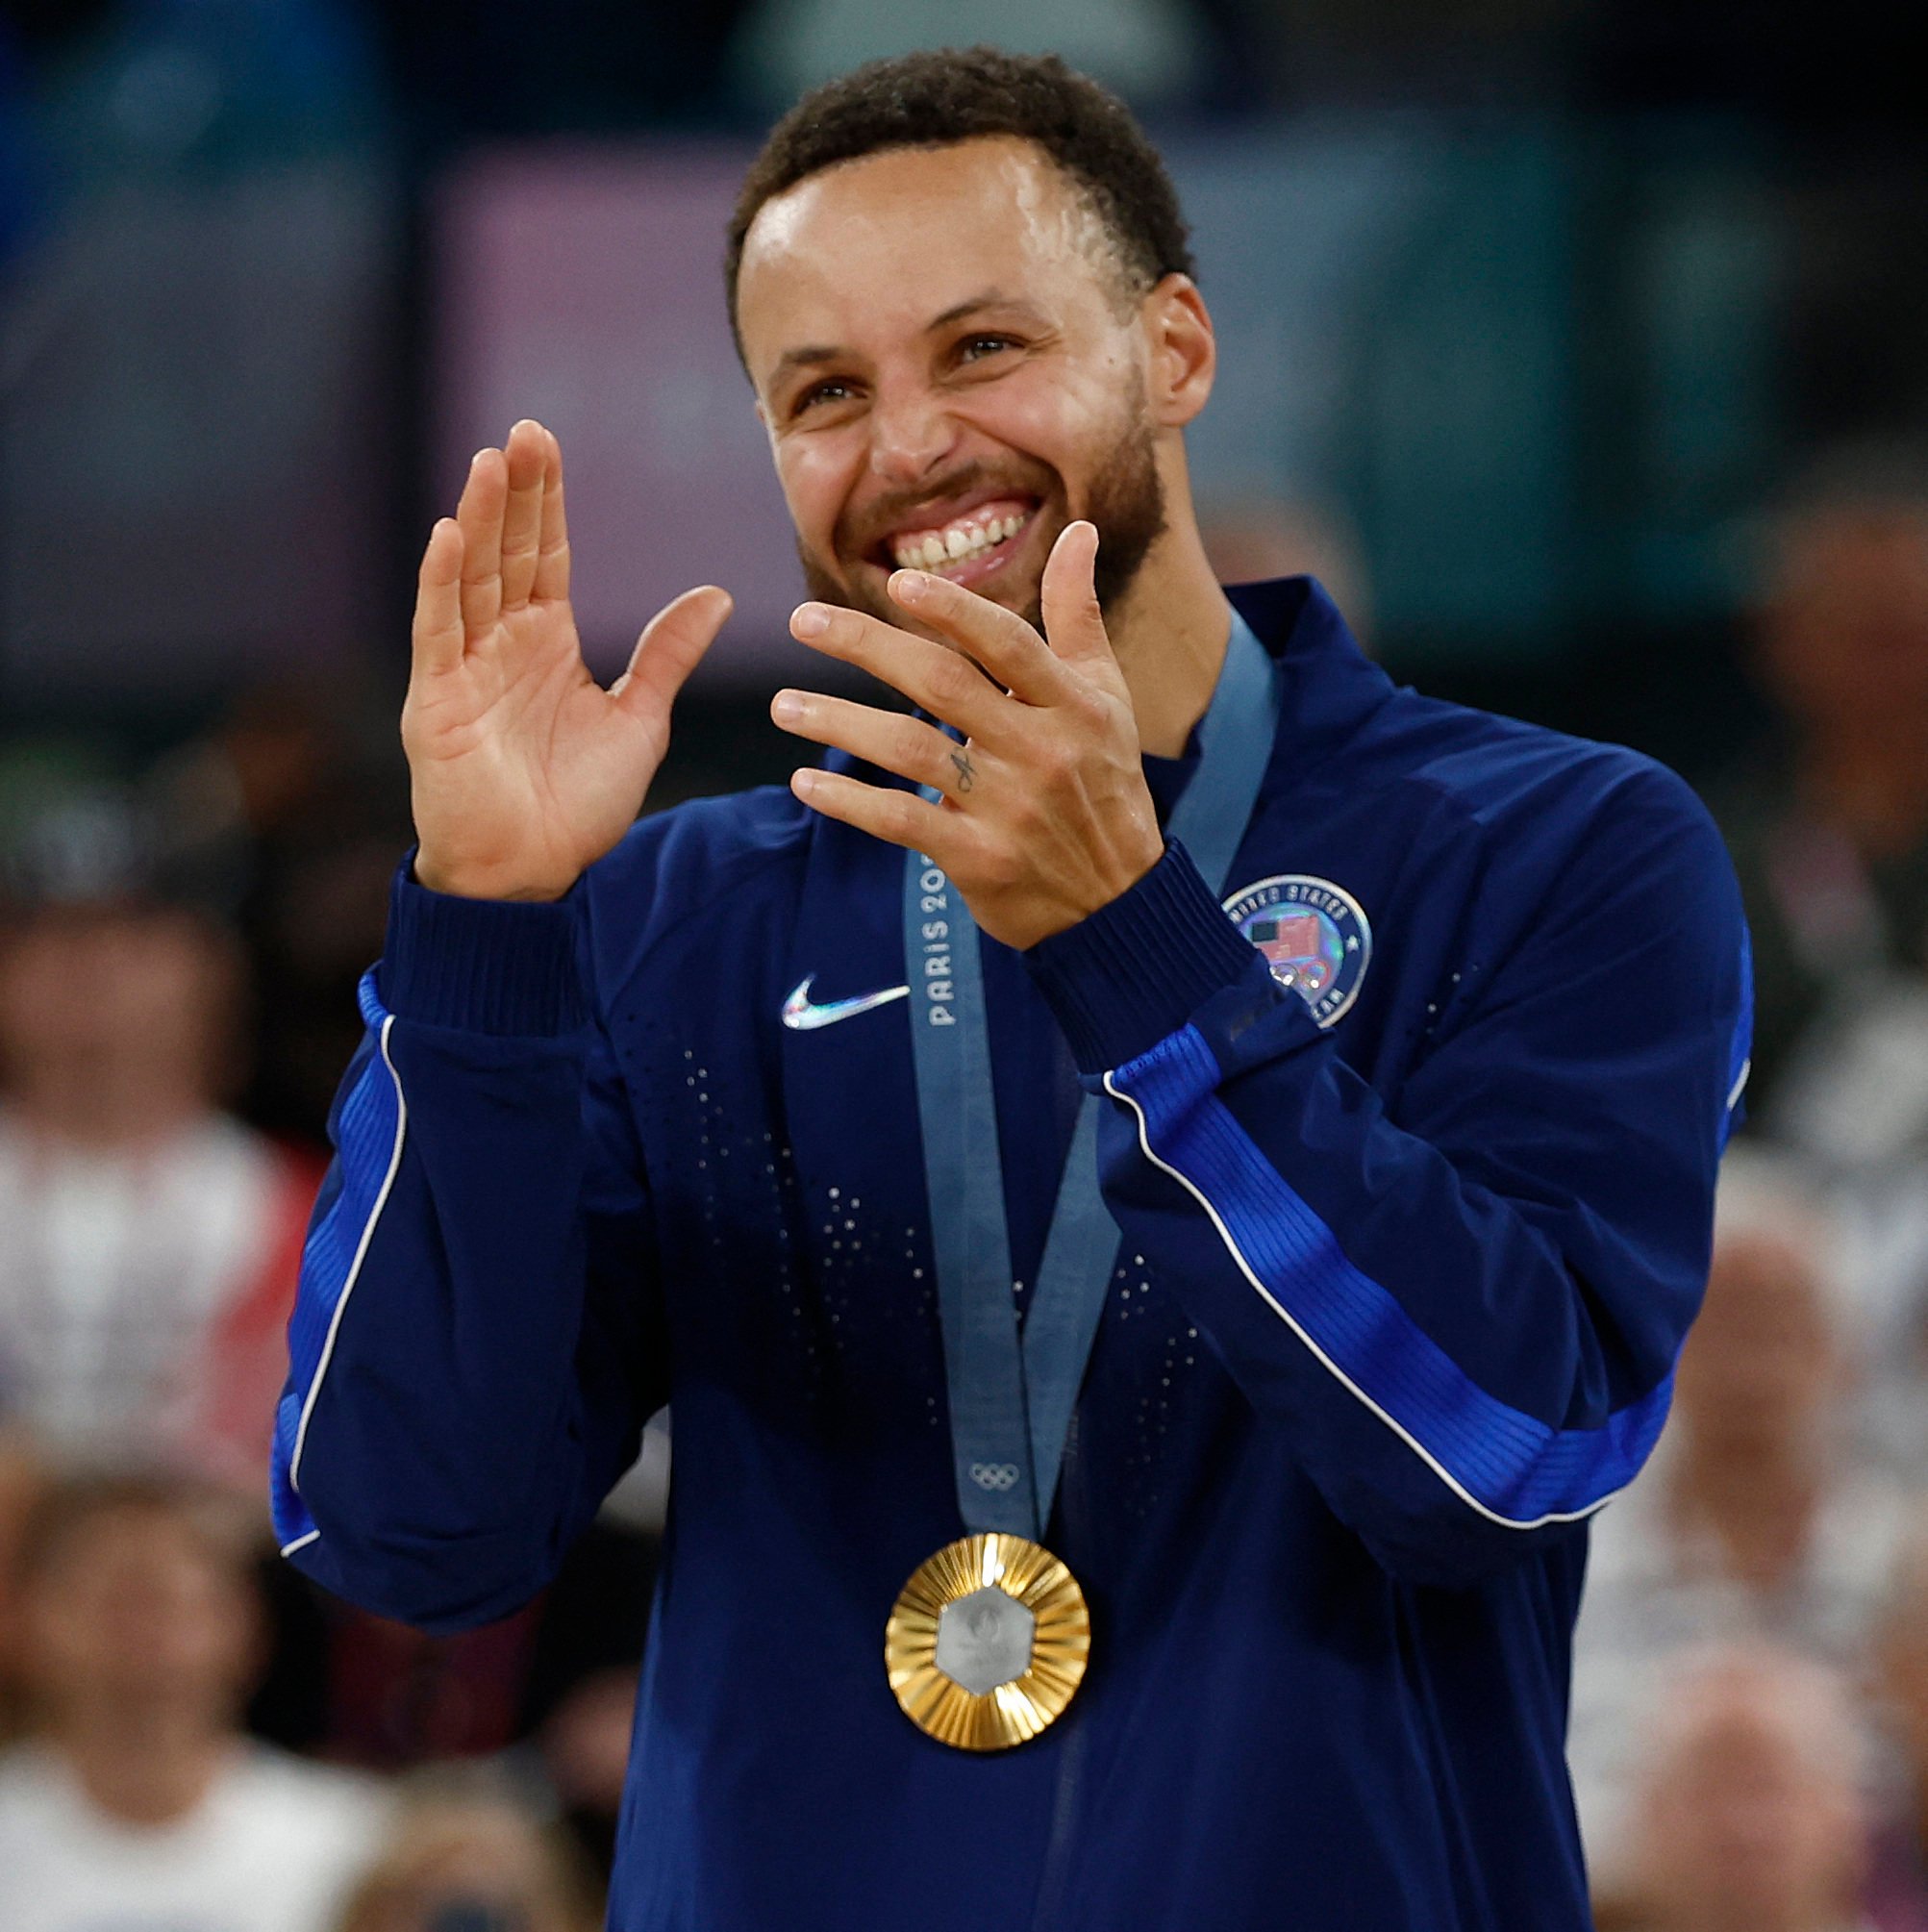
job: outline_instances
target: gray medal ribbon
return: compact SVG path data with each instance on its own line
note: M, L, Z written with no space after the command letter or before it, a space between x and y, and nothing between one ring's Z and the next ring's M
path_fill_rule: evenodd
M1087 1092L1080 1106L1021 1342L1014 1294L978 928L955 887L928 856L907 853L904 893L906 973L912 989L914 1056L939 1301L959 1505L968 1530L1007 1532L1041 1542L1051 1513L1070 1421L1109 1288L1119 1238L1099 1185L1096 1139L1102 1097ZM1201 758L1165 828L1220 897L1254 808L1276 736L1280 701L1272 660L1237 613L1214 699L1198 726Z

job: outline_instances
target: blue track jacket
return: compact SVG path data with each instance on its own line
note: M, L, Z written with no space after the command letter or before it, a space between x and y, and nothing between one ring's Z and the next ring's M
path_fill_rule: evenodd
M1018 1309L1042 1242L1081 1082L1109 1093L1099 1157L1121 1244L1048 1533L1091 1604L1092 1660L1072 1709L1036 1743L987 1757L931 1742L897 1710L882 1664L884 1619L912 1568L959 1534L906 997L802 1027L834 1004L906 984L900 853L766 789L649 816L559 905L462 902L397 880L385 959L363 985L367 1038L336 1103L337 1159L308 1242L272 1478L281 1541L305 1572L361 1605L441 1632L499 1618L538 1593L636 1452L644 1418L673 1403L675 1476L611 1905L617 1932L977 1932L988 1923L1076 1932L1574 1932L1590 1922L1562 1747L1587 1516L1634 1476L1654 1441L1708 1266L1713 1185L1748 1051L1748 966L1737 885L1713 825L1683 783L1647 760L1398 690L1361 654L1321 590L1300 577L1234 593L1282 672L1282 728L1227 901L1273 909L1236 927L1179 846L1110 907L1023 954L983 942ZM1308 954L1318 1003L1268 971L1264 943ZM1166 804L1191 766L1147 761Z

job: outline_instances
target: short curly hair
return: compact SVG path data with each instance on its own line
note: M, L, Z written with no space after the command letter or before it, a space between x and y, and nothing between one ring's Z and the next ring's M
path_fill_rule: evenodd
M1131 292L1142 293L1169 272L1194 273L1187 225L1164 163L1124 105L1114 95L1054 56L1023 56L977 46L921 52L869 63L806 94L772 129L743 181L728 228L725 279L730 323L739 347L738 285L745 238L762 206L799 182L836 164L890 149L940 147L978 138L1012 137L1035 142L1079 187L1103 223Z

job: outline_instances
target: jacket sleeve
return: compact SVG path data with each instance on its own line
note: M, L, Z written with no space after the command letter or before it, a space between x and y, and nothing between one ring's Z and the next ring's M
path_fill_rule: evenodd
M1290 1431L1295 1454L1328 1501L1391 1572L1417 1582L1469 1583L1581 1520L1635 1476L1665 1421L1676 1354L1706 1285L1715 1172L1743 1079L1750 1023L1746 936L1731 866L1704 811L1672 776L1646 767L1580 836L1521 941L1457 1003L1440 989L1434 1037L1388 1101L1339 1057L1335 1041L1224 916L1180 846L1120 900L1026 955L1091 1086L1114 1098L1099 1129L1102 1184L1129 1244L1156 1264L1256 1409Z
M578 953L579 895L553 906L458 901L414 885L405 869L394 888L385 957L360 989L366 1035L332 1110L335 1158L311 1224L289 1332L290 1375L278 1406L271 1498L283 1551L316 1581L364 1607L436 1631L468 1627L512 1612L538 1592L636 1452L643 1419L664 1399L666 1380L647 1186L608 1041L589 1013Z

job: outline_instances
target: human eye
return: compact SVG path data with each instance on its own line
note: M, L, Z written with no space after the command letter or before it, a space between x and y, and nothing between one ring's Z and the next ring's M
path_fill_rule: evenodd
M846 401L856 394L854 386L844 378L827 378L807 386L797 393L790 404L789 416L794 419L820 406Z
M1016 348L1020 345L1015 338L1006 335L991 333L976 333L962 339L957 349L958 361L964 363L981 362L1001 352Z

